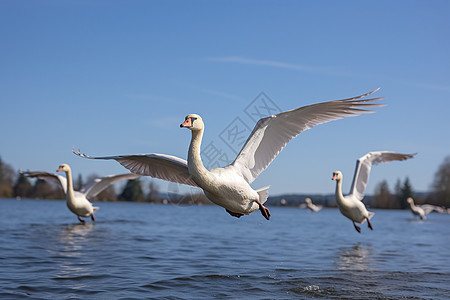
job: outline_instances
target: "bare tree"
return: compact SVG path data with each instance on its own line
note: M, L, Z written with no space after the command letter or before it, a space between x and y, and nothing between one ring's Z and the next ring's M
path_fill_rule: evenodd
M373 208L378 208L389 209L394 208L395 204L392 200L393 200L391 194L389 190L388 184L386 180L384 180L378 184L375 189L374 202L373 206L375 207Z
M434 181L432 185L433 190L435 195L435 204L447 207L450 207L450 156L447 156L444 160L435 174Z
M32 193L33 187L30 181L25 175L21 174L20 173L13 188L14 193L14 197L26 198L31 197L32 197Z
M4 163L0 156L0 198L5 198L12 197L13 195L13 185L15 174L14 170L12 168L9 164Z
M149 191L147 195L146 200L148 202L153 202L158 203L162 202L162 200L159 195L159 188L157 184L152 180L151 180L148 185Z

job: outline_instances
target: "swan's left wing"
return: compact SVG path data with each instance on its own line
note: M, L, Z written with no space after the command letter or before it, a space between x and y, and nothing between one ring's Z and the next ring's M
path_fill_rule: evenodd
M130 173L125 173L127 174L113 175L109 175L101 178L97 178L95 179L93 184L87 187L85 192L86 198L90 199L91 198L97 196L97 195L108 187L116 182L123 180L130 179L134 179L140 177L141 175Z
M415 154L404 154L388 151L378 151L374 152L370 152L365 155L357 160L356 167L350 193L354 196L359 200L362 200L364 197L366 187L368 183L370 173L372 165L377 165L377 164L396 160L397 161L402 161L408 159L413 158Z
M101 157L92 157L82 153L78 150L72 152L81 157L90 159L115 160L130 171L135 174L161 179L169 181L198 187L198 186L192 179L188 171L187 161L177 157L169 155L152 153L150 154L124 155Z
M66 195L67 192L67 181L65 177L60 175L43 171L24 171L20 170L20 173L28 177L33 178L37 178L54 182L55 183L60 187L61 187Z
M347 99L324 102L302 107L260 119L257 123L249 137L235 160L231 165L249 183L253 182L257 177L273 160L292 138L296 137L300 133L313 127L330 121L352 116L357 116L363 113L371 113L375 112L364 108L385 106L385 104L376 104L371 102L379 101L385 98L376 98L364 100L359 100L377 91L378 89L363 95Z

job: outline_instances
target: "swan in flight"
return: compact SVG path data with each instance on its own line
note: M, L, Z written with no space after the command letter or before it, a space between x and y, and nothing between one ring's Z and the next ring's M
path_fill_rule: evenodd
M308 207L309 211L316 212L320 211L322 208L322 206L321 205L317 205L313 204L311 199L309 198L305 198L305 201L304 199L307 209Z
M367 221L369 229L373 230L370 220L374 213L368 211L362 201L364 197L366 187L368 182L372 164L376 165L379 163L387 162L396 160L401 161L408 159L413 158L415 154L404 154L387 151L379 151L375 152L370 152L357 160L355 172L349 195L343 196L342 189L342 182L343 176L340 171L333 172L332 180L336 180L336 185L335 198L340 211L343 215L351 220L356 230L360 233L361 231L360 227L355 224L356 221L361 224Z
M189 114L179 127L191 130L192 137L189 148L187 162L183 159L169 155L152 153L148 154L110 156L104 157L92 157L82 153L78 150L75 154L81 157L93 159L113 159L134 173L201 188L209 200L218 205L224 207L229 214L238 218L259 209L263 215L268 221L270 217L270 211L263 205L268 196L268 186L255 191L250 185L262 171L264 171L290 140L302 132L320 124L350 116L357 116L363 113L374 113L366 108L386 106L375 102L383 99L385 97L361 100L379 89L363 95L347 99L324 102L302 107L263 118L258 121L234 162L225 167L208 170L204 167L201 157L201 145L205 126L202 118L196 114Z
M93 183L88 186L81 191L74 191L73 187L72 172L70 166L66 164L61 164L56 172L64 171L66 173L66 177L56 174L40 171L28 172L30 171L21 171L20 173L28 177L49 180L57 183L63 190L66 195L66 203L71 212L78 216L78 220L82 223L86 222L79 217L91 217L92 221L95 221L94 212L100 208L98 207L93 207L91 202L87 199L91 199L115 182L127 179L133 179L140 176L140 175L129 173L118 175L111 175L95 179Z

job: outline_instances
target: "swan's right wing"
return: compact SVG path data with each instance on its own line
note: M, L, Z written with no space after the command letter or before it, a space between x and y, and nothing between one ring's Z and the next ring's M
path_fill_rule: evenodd
M24 171L20 170L20 173L28 177L33 178L37 178L54 182L63 189L63 190L66 195L67 191L67 182L66 178L60 175L43 171Z
M350 193L358 199L361 200L364 198L365 190L368 183L370 173L372 165L377 165L378 163L382 163L396 160L397 161L402 161L408 159L413 158L415 154L405 154L388 151L378 151L374 152L370 152L365 155L357 160L356 167Z
M311 128L317 125L344 118L345 117L357 116L363 113L373 113L373 111L365 109L368 108L384 106L385 104L372 103L385 98L377 98L362 100L361 99L377 91L378 89L363 95L347 99L319 103L302 107L260 119L255 126L252 132L237 157L231 166L249 183L253 182L262 171L266 169L273 160L286 145L288 142L302 132Z
M95 178L94 183L89 186L86 187L85 196L89 199L96 196L101 192L116 182L128 179L134 179L139 177L142 176L137 174L131 173L124 173L126 174L112 175L108 175L104 177L100 178Z
M422 208L425 214L428 214L432 212L443 213L447 213L446 209L442 207L428 204L423 204L425 205L420 205L420 208Z
M124 155L101 157L92 157L81 153L79 150L73 153L80 157L92 159L111 160L111 159L115 160L134 174L142 175L169 181L198 187L198 186L192 179L188 171L187 161L177 157L163 154L149 153L151 154Z

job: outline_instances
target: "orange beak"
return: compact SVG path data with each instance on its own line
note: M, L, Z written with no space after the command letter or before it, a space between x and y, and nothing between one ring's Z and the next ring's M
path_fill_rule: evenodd
M336 174L333 174L332 180L335 180L336 176Z
M62 167L59 167L57 171L56 172L62 171Z
M191 118L187 118L181 125L180 123L180 128L183 128L184 127L188 128L192 127L192 122Z

